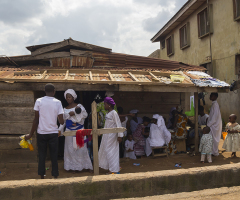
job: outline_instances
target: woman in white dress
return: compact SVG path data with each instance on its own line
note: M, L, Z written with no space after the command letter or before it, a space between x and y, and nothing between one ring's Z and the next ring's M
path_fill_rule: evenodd
M134 114L134 115L130 121L130 127L132 134L134 133L138 125L143 123L143 119L141 117L137 117L139 111L135 109L136 110L132 110L131 109L130 114Z
M121 142L122 141L123 133L112 133L108 134L103 134L102 139L99 151L99 167L100 167L106 170L109 170L109 173L117 173L120 171L119 160L119 142ZM105 108L108 112L105 117L105 124L104 128L111 128L122 127L119 117L117 113L114 109L115 102L114 101L111 97L106 97L104 101L104 106Z
M81 148L78 148L76 144L76 137L74 136L67 136L65 137L64 158L64 169L66 170L81 171L85 169L93 170L92 164L89 156L88 151L86 144ZM74 101L77 97L77 95L73 89L69 89L65 91L64 96L69 105L65 108L64 109L64 118L65 124L61 126L60 127L59 129L62 133L65 126L66 126L66 131L73 131L81 129L85 128L84 127L84 122L88 115L84 107L80 104L75 103ZM77 114L76 109L75 111L76 108L81 110L80 114Z

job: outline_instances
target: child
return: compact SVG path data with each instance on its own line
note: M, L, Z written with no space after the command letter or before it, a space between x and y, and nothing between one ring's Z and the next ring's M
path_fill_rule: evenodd
M211 134L209 134L210 130L210 128L209 127L205 127L203 130L203 135L200 142L199 152L201 152L201 162L204 163L206 154L207 154L207 159L209 163L212 163L212 157L211 157L213 146L213 139Z
M239 145L239 141L240 137L239 135L240 129L240 125L236 122L237 116L235 114L231 114L229 117L229 122L226 126L226 130L228 133L224 142L223 147L225 149L228 151L232 152L232 157L236 157L236 151L238 151L240 146Z
M136 157L134 151L134 146L135 142L133 141L133 137L130 133L128 136L127 134L127 140L125 142L125 157L132 159L136 159Z

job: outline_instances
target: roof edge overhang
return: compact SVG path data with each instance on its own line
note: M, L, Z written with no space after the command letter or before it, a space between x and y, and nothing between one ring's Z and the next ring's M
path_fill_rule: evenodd
M188 0L174 16L163 26L151 40L153 42L158 42L164 39L170 31L176 27L184 20L194 12L196 8L203 4L207 0Z

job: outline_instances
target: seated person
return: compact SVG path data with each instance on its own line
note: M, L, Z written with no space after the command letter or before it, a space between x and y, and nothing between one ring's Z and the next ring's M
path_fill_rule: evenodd
M203 136L202 135L202 131L201 126L203 125L207 125L207 122L209 115L204 113L204 108L203 106L199 106L198 111L199 117L198 115L198 120L199 130L198 128L199 137ZM190 138L194 138L195 134L195 129L194 129L190 131L189 136Z
M146 145L145 140L146 140L145 137L148 137L148 133L146 133L145 129L149 124L151 121L151 119L147 117L143 117L143 124L139 124L136 129L134 133L133 134L133 138L135 142L134 151L136 156L141 156L145 155L145 143Z
M134 147L135 141L134 143L133 136L130 134L127 135L127 140L125 142L125 155L124 157L132 159L136 159L136 157L134 151Z
M177 109L173 111L174 118L174 122L172 127L174 130L175 131L171 132L171 136L172 138L169 144L168 150L169 148L169 153L172 155L177 153L177 149L175 141L177 139L185 139L187 136L187 130L186 126L187 124L191 126L192 127L194 127L192 123L185 114L181 113L183 112L183 110L180 104L175 108Z
M171 138L171 134L167 129L163 117L157 114L156 114L154 115L153 116L153 124L151 124L149 137L147 138L146 143L146 155L149 156L152 152L152 147L161 147L168 144L170 142Z

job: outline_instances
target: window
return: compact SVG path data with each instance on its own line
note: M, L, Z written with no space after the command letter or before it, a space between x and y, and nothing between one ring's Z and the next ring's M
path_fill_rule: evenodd
M235 57L235 74L239 76L237 77L240 77L240 54L237 54Z
M174 42L174 39L172 34L171 36L166 39L167 47L167 56L170 56L174 54L174 44L173 46Z
M233 4L234 14L234 19L236 20L240 20L240 0L233 0Z
M212 13L212 3L209 7L209 17L208 14L208 9L206 8L202 11L200 13L199 12L197 17L198 21L198 34L199 38L201 38L205 36L210 33L213 33L212 22L213 22L212 17L213 16Z
M180 48L183 49L189 46L190 46L190 40L189 42L190 34L189 23L185 24L182 28L181 27L179 31L180 39Z
M165 40L164 40L160 42L161 46L161 49L164 49L165 47Z

